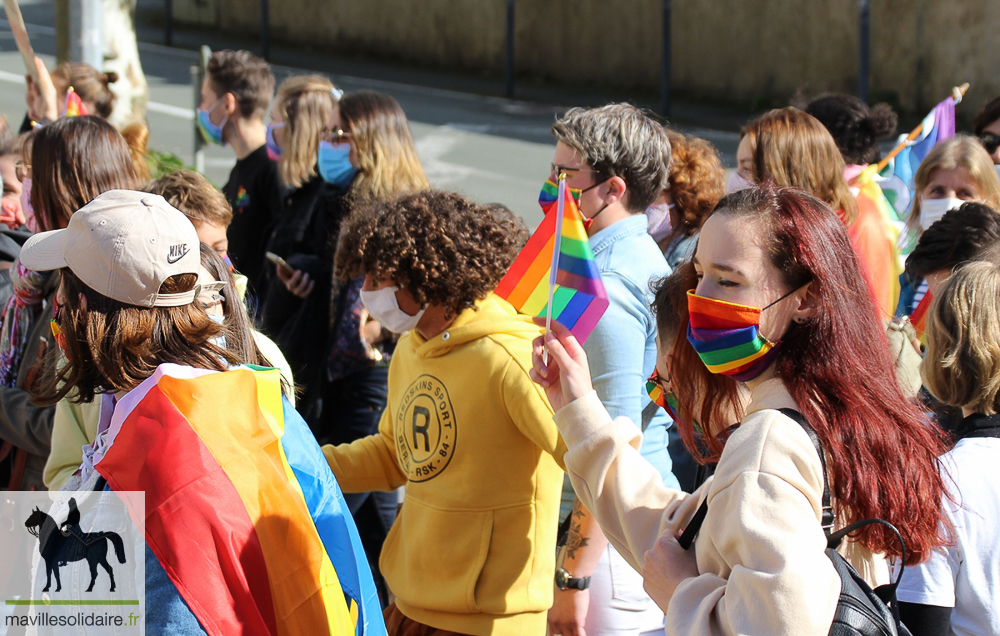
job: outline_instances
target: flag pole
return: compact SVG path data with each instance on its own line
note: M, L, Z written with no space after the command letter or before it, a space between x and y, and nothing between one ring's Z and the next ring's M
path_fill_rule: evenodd
M546 309L546 322L544 335L547 337L551 330L552 310L558 267L561 244L564 208L564 197L566 193L566 174L562 171L559 175L556 225L554 233L553 248L550 271L548 301ZM548 362L548 351L546 345L543 349L543 362L547 368Z
M923 131L922 122L908 134L906 138L902 141L888 154L878 163L876 173L880 173L894 157L898 155L904 148L918 137ZM965 83L960 86L957 86L952 89L952 98L956 105L960 102L969 88L969 83Z

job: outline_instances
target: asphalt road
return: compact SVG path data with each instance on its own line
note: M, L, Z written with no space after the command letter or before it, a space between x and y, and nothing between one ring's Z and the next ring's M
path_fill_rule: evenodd
M278 81L291 74L319 72L330 77L339 88L349 91L365 88L386 92L398 100L408 116L420 159L433 186L461 192L481 202L502 202L520 215L531 228L542 219L536 200L555 148L549 129L557 115L573 104L565 94L533 95L534 100L513 100L456 90L462 88L477 89L475 81L452 80L448 89L421 81L421 74L372 64L352 64L320 53L272 46L273 59L288 65L273 64ZM206 44L216 49L246 46L254 51L254 43L210 32L175 31L176 47L162 46L162 33L139 20L139 49L151 94L148 115L150 149L172 152L186 162L193 163L194 143L194 96L190 68L198 62L197 44ZM24 68L6 21L0 21L0 111L14 128L18 126L24 114ZM52 0L21 0L22 10L35 51L48 64L53 64L55 49L54 6ZM700 127L677 127L682 131L707 138L720 149L725 164L732 167L738 138L735 126L726 131ZM212 146L206 150L205 174L217 185L223 185L235 160L230 150Z

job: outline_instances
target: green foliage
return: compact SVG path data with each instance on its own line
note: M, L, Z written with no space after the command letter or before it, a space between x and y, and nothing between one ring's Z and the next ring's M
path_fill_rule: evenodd
M147 164L149 168L152 179L157 179L164 175L175 171L184 169L189 170L194 170L194 167L186 164L177 156L173 153L150 150L147 153Z

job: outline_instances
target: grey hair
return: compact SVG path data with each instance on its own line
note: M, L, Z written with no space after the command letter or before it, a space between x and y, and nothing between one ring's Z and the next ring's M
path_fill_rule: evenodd
M667 188L671 161L671 145L664 127L649 116L647 112L627 103L618 103L590 109L572 108L553 124L552 133L557 139L579 154L595 172L595 184L616 176L624 180L627 188L626 207L633 212L643 212Z

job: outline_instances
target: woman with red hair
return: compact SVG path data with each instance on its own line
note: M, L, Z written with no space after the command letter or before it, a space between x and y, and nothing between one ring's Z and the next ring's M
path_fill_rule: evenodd
M881 518L897 526L904 540L906 564L919 562L944 541L941 528L943 484L936 460L945 447L939 432L926 424L919 408L905 398L897 384L878 309L867 289L856 284L862 270L843 224L826 203L798 189L768 187L748 189L725 198L704 224L693 262L698 276L697 288L688 294L689 325L685 337L709 371L743 383L752 393L740 425L723 441L716 420L708 420L702 440L720 455L715 475L691 495L663 487L632 445L637 435L631 422L612 421L592 392L585 353L572 336L562 327L535 343L534 377L547 391L568 450L564 460L575 489L611 541L643 576L646 589L666 613L666 634L828 634L839 599L841 581L825 551L827 541L822 523L824 482L830 484L835 530L862 519ZM901 558L904 552L892 533L875 523L859 530L839 551L872 587L889 582L888 558ZM708 510L691 551L685 551L675 539L704 501ZM823 461L798 416L814 431L823 451ZM677 359L671 355L671 372L683 375ZM542 347L548 348L548 363L543 362ZM681 417L678 426L692 427Z

